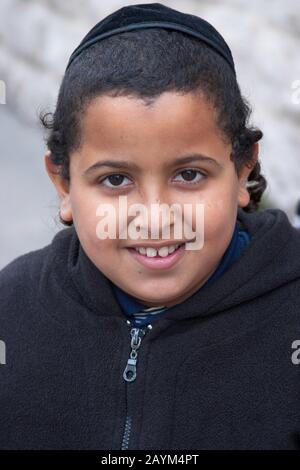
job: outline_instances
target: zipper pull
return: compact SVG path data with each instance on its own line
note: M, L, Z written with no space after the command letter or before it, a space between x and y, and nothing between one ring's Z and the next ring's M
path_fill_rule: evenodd
M137 358L138 352L136 351L140 348L142 338L146 335L146 329L136 328L135 327L130 330L131 338L131 350L129 358L125 369L123 373L123 377L125 381L129 382L133 382L136 378L136 370ZM152 325L148 325L147 328L152 330ZM128 320L126 324L131 324Z

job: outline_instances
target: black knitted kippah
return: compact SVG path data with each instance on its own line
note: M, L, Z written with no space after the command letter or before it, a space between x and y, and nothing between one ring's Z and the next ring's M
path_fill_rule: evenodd
M230 49L224 39L216 29L207 21L197 16L180 12L176 10L159 3L151 3L147 4L129 5L117 10L97 23L86 35L70 56L66 69L66 71L73 61L80 53L91 45L107 37L120 33L137 29L158 27L180 31L195 37L204 42L223 57L231 67L235 75L235 68L233 58Z

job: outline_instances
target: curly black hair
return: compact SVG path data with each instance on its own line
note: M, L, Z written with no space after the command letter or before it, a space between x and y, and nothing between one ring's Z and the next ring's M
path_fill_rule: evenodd
M70 181L69 166L69 154L79 148L81 140L80 127L81 120L88 105L94 98L101 95L118 96L133 96L143 99L146 105L152 103L162 92L173 91L181 93L200 92L216 111L218 126L224 139L232 144L231 159L234 163L237 175L244 164L253 167L249 177L250 183L248 187L250 202L243 210L253 212L258 210L261 197L267 186L267 181L261 173L261 166L259 160L253 161L253 145L263 137L262 130L249 125L249 119L252 111L249 103L242 95L237 81L230 67L222 57L204 43L184 33L160 28L141 29L114 35L94 44L81 53L73 62L64 75L59 90L55 112L40 112L39 118L42 125L47 131L46 143L50 153L51 162L57 166L57 170L65 180ZM73 223L64 221L59 214L60 221L67 226Z

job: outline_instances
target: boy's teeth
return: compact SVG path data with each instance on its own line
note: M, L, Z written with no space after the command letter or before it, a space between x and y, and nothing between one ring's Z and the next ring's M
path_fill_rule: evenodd
M157 254L157 250L153 248L146 248L146 256L151 257L155 257Z
M162 257L164 257L168 256L169 253L168 248L169 247L161 247L158 251L158 255Z
M178 248L179 244L174 245L162 247L158 250L152 247L148 248L143 247L139 248L135 248L139 253L147 256L148 257L153 257L158 256L165 257L172 253Z

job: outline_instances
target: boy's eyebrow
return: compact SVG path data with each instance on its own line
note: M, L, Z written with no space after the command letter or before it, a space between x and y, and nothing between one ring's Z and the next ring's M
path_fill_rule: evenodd
M181 164L190 163L194 161L200 161L210 163L221 168L222 166L218 161L211 157L209 157L199 153L183 156L175 160L172 164Z
M105 166L108 167L112 167L118 169L125 168L138 170L139 166L131 161L129 164L128 160L106 160L102 161L98 161L86 170L84 171L83 175L87 175L100 168ZM222 166L218 161L210 157L197 153L195 154L188 155L178 158L165 166L171 166L179 164L192 163L190 162L199 161L206 162L212 164L221 168Z

